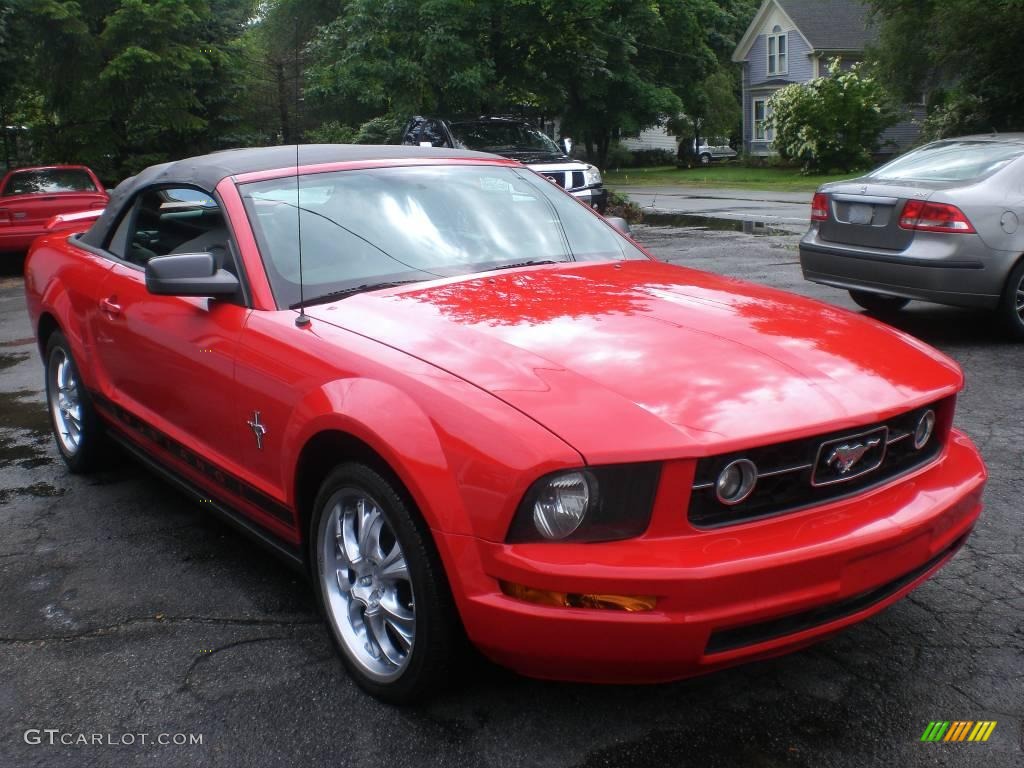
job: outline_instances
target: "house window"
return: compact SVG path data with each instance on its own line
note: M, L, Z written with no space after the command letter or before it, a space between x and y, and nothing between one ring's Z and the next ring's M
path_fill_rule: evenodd
M757 98L753 100L753 140L760 142L769 142L773 138L771 129L766 126L766 120L768 113L767 104L767 100L763 98Z
M783 32L781 28L776 25L767 39L768 47L767 49L768 53L767 71L769 75L787 74L788 70L788 42L787 33Z

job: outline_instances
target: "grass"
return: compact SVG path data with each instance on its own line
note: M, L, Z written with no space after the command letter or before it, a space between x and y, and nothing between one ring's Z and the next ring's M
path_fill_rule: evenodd
M672 186L702 188L727 188L745 190L795 192L814 192L822 183L852 178L860 174L854 173L834 175L802 175L798 169L766 167L746 167L733 164L687 169L679 169L669 166L629 169L610 170L603 174L606 184L612 187L637 185L648 186Z

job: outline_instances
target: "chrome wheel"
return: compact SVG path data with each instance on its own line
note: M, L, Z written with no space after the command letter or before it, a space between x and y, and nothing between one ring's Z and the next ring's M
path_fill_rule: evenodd
M72 362L64 349L59 347L53 350L50 360L48 374L51 378L48 389L49 404L56 435L64 452L73 457L80 449L82 438L83 412L78 378Z
M379 504L364 491L356 488L342 488L331 495L323 509L319 527L318 567L327 613L334 632L345 652L369 677L379 682L393 681L402 674L412 654L416 632L415 603L410 573L402 548Z
M1022 326L1024 326L1024 276L1017 283L1015 291L1015 310L1018 318Z

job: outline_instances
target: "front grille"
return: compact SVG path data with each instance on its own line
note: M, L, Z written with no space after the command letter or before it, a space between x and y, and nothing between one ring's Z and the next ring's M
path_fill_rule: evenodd
M887 599L947 559L953 556L967 538L966 533L924 564L893 580L873 589L842 600L786 616L757 623L713 632L705 649L705 654L719 653L765 642L776 638L794 634L845 618L860 612Z
M698 460L687 518L695 526L709 529L795 511L853 494L893 479L935 459L941 452L952 416L953 398L902 414L887 421L769 446ZM730 506L718 501L714 484L721 470L737 458L745 458L754 462L758 470L757 484L749 497L740 503ZM864 466L853 466L846 477L840 476L826 462L833 447L842 447L866 445L861 461ZM932 439L920 451L913 447L913 433L919 419L928 408L935 410L937 422ZM869 445L876 439L881 439L881 451Z
M562 188L571 189L576 189L585 186L584 171L567 171L563 172L557 171L551 172L543 172L542 174Z

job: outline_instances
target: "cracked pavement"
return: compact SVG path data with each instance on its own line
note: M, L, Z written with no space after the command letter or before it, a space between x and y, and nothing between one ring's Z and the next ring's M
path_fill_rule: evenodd
M472 674L461 687L422 707L397 709L378 703L352 685L336 658L305 583L282 564L125 457L109 471L86 478L68 475L51 442L41 393L42 367L31 340L18 273L10 267L0 286L0 600L0 766L517 766L639 767L663 766L1019 766L1024 764L1024 596L1022 515L1024 422L1018 403L1024 387L1024 346L1003 342L986 314L914 303L892 322L953 356L966 368L967 386L958 403L957 422L978 442L991 471L985 511L967 546L936 577L880 615L803 652L676 684L647 687L600 687L530 681L467 658ZM794 236L765 236L696 229L637 227L636 236L663 259L776 286L853 308L846 294L801 280ZM30 727L74 733L202 733L202 745L30 746L22 736ZM998 720L989 742L982 744L926 744L918 741L929 720Z

